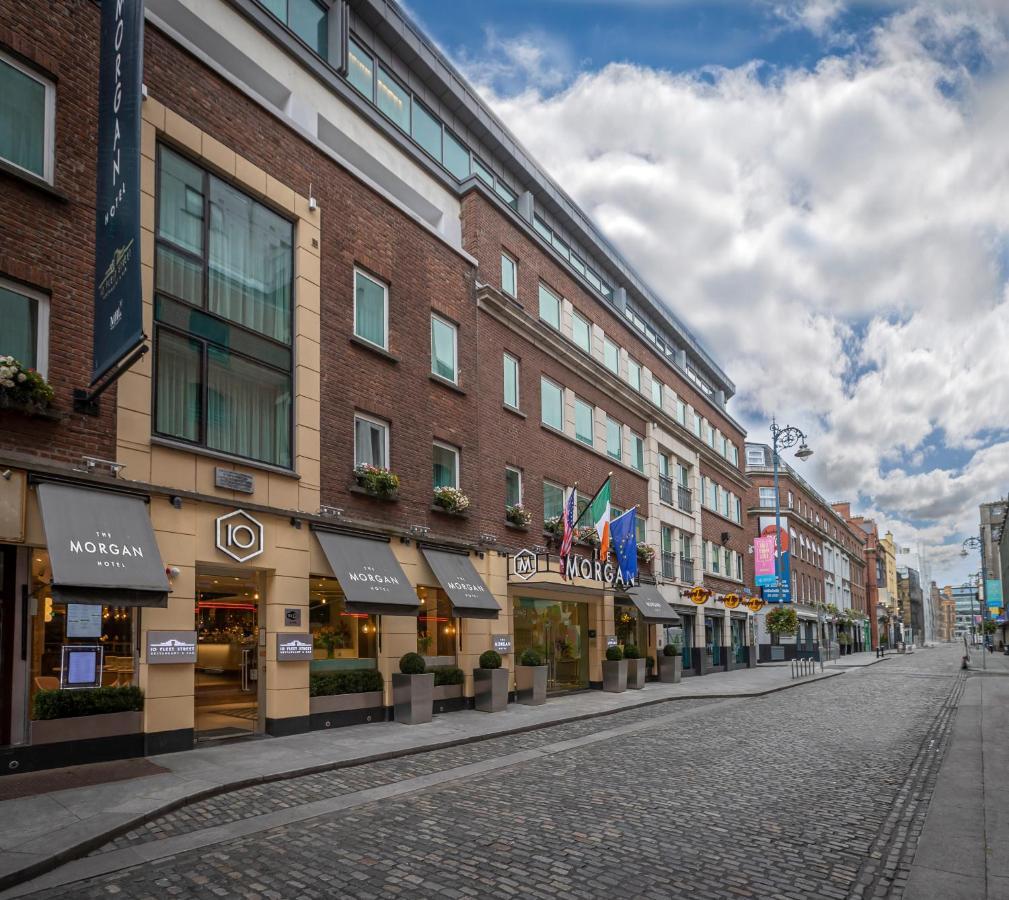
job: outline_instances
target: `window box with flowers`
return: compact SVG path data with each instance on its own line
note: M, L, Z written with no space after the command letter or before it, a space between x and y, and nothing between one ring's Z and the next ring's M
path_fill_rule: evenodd
M549 518L545 520L543 525L544 533L551 541L555 539L559 541L562 538L564 529L562 516L557 515Z
M653 561L655 557L655 548L648 544L639 543L637 546L637 553L638 561L647 565L650 565Z
M506 506L506 521L509 526L517 529L526 530L532 518L532 513L520 504Z
M575 529L575 540L578 544L594 548L600 547L600 537L594 526L584 526Z
M398 475L386 468L373 466L365 462L354 467L354 475L357 487L360 491L378 499L389 500L397 500L400 481Z
M460 489L448 486L434 488L432 510L467 518L470 500Z
M33 369L24 366L12 356L0 356L0 409L13 409L32 416L55 418L60 417L52 408L54 397L53 389L41 375Z

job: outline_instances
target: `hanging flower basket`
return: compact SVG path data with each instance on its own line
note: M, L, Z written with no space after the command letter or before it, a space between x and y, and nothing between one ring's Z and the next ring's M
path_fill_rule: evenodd
M510 505L506 507L506 519L509 524L517 527L524 528L528 526L532 519L532 513L519 503L515 505Z
M435 507L446 512L454 514L462 514L467 510L470 504L470 500L460 489L446 486L434 488L433 497Z
M33 369L24 366L12 356L0 356L0 408L16 409L31 414L46 415L54 402L54 391L45 379Z
M655 548L648 544L639 543L637 546L637 554L639 562L647 564L651 564L655 557Z
M369 464L360 464L354 468L354 475L358 486L370 495L383 499L392 499L397 496L400 483L398 475L386 468L373 466Z
M561 539L563 532L563 520L561 516L554 516L544 521L544 532L548 534L553 538Z

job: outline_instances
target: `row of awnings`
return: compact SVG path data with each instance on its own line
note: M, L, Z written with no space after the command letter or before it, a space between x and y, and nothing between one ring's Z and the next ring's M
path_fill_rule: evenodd
M38 497L52 568L52 601L59 603L159 607L167 606L169 585L144 497L107 490L98 490L65 483L43 481L38 484ZM345 595L347 611L371 614L416 615L421 600L394 555L388 540L315 529L319 543ZM475 568L467 552L421 545L421 551L459 618L497 619L501 608ZM630 600L647 623L678 624L679 617L654 584L640 584L617 595Z

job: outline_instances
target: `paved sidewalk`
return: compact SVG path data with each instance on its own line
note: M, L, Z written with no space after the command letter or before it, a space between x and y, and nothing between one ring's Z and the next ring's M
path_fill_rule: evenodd
M989 653L982 671L980 654L972 653L969 678L958 711L949 748L941 767L903 900L1006 900L1009 895L1009 794L1004 777L1009 765L1009 656Z
M844 669L828 664L824 673L793 680L789 668L756 668L685 679L678 685L648 684L643 690L614 694L592 691L556 698L539 707L510 705L506 711L491 715L469 710L438 716L429 725L405 726L391 721L285 737L202 747L188 751L149 758L167 773L0 802L0 888L8 887L94 849L112 837L156 815L222 790L316 771L427 751L653 704L679 700L756 697L844 674Z

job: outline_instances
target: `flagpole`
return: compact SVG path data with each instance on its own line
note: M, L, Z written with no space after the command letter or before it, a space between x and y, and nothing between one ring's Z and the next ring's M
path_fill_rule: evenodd
M611 470L600 487L583 510L577 517L572 527L576 527L581 520L587 510L591 508L596 499L601 493L608 482L612 479L613 473Z

